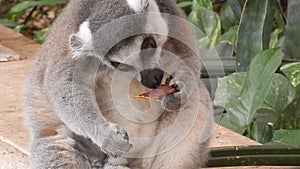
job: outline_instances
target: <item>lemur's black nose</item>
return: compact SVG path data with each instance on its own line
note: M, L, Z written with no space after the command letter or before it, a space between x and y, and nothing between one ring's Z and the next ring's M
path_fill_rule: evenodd
M160 85L163 78L164 72L161 70L156 68L154 69L146 69L140 72L141 78L141 83L145 86L149 88L153 88L153 89L158 87Z

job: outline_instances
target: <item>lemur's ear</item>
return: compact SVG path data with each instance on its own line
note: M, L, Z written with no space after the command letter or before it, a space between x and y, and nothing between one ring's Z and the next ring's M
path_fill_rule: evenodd
M142 13L146 11L149 5L149 0L127 0L128 4L130 7L131 8L137 13Z
M91 32L89 28L89 23L87 20L80 25L79 31L75 34L72 34L69 39L69 47L73 58L78 57L82 52L91 50L92 48L92 44L91 39L92 41L92 36Z
M69 47L71 51L71 52L75 53L80 52L83 50L85 43L84 41L77 36L77 34L72 34L69 39Z

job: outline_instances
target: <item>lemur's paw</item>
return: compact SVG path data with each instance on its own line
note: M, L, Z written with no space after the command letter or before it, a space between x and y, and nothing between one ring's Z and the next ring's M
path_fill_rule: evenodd
M172 98L178 101L179 100L181 100L181 103L184 103L186 100L186 94L185 94L187 90L186 91L186 86L184 81L177 80L171 76L166 80L166 82L167 84L172 87L176 90L176 92L172 94Z
M171 76L167 78L165 83L174 88L176 91L175 93L180 92L183 90L185 85L184 86L184 82L180 81L177 80L172 77L174 76Z
M120 127L119 125L111 123L110 122L107 128L103 134L104 139L103 140L101 146L100 146L103 151L107 154L114 157L120 156L128 152L132 147L132 146L129 142L129 138L127 132Z

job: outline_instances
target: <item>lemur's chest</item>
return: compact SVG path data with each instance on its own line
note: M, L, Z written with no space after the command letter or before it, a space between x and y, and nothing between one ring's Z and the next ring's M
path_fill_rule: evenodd
M149 89L140 84L138 81L133 78L122 76L124 77L112 77L111 80L105 81L100 81L96 88L97 99L99 108L104 116L109 120L120 125L127 130L130 135L137 137L151 136L155 135L156 127L157 129L158 120L164 110L162 107L160 102L156 100L151 100L135 98L134 96L138 95L145 92L149 92Z

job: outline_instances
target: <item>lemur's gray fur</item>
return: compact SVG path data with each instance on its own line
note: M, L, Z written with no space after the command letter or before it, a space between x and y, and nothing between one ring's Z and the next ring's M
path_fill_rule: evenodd
M209 134L209 129L213 124L211 105L209 95L200 79L200 63L197 53L197 46L190 28L173 20L163 13L173 15L185 19L184 13L177 8L175 0L70 0L65 10L55 22L31 72L25 91L24 109L26 121L29 127L31 135L31 144L30 169L178 169L198 169L205 164L208 152ZM132 97L157 86L165 81L178 89L177 93L164 97L159 101L151 99L145 100ZM183 38L178 40L175 36Z

